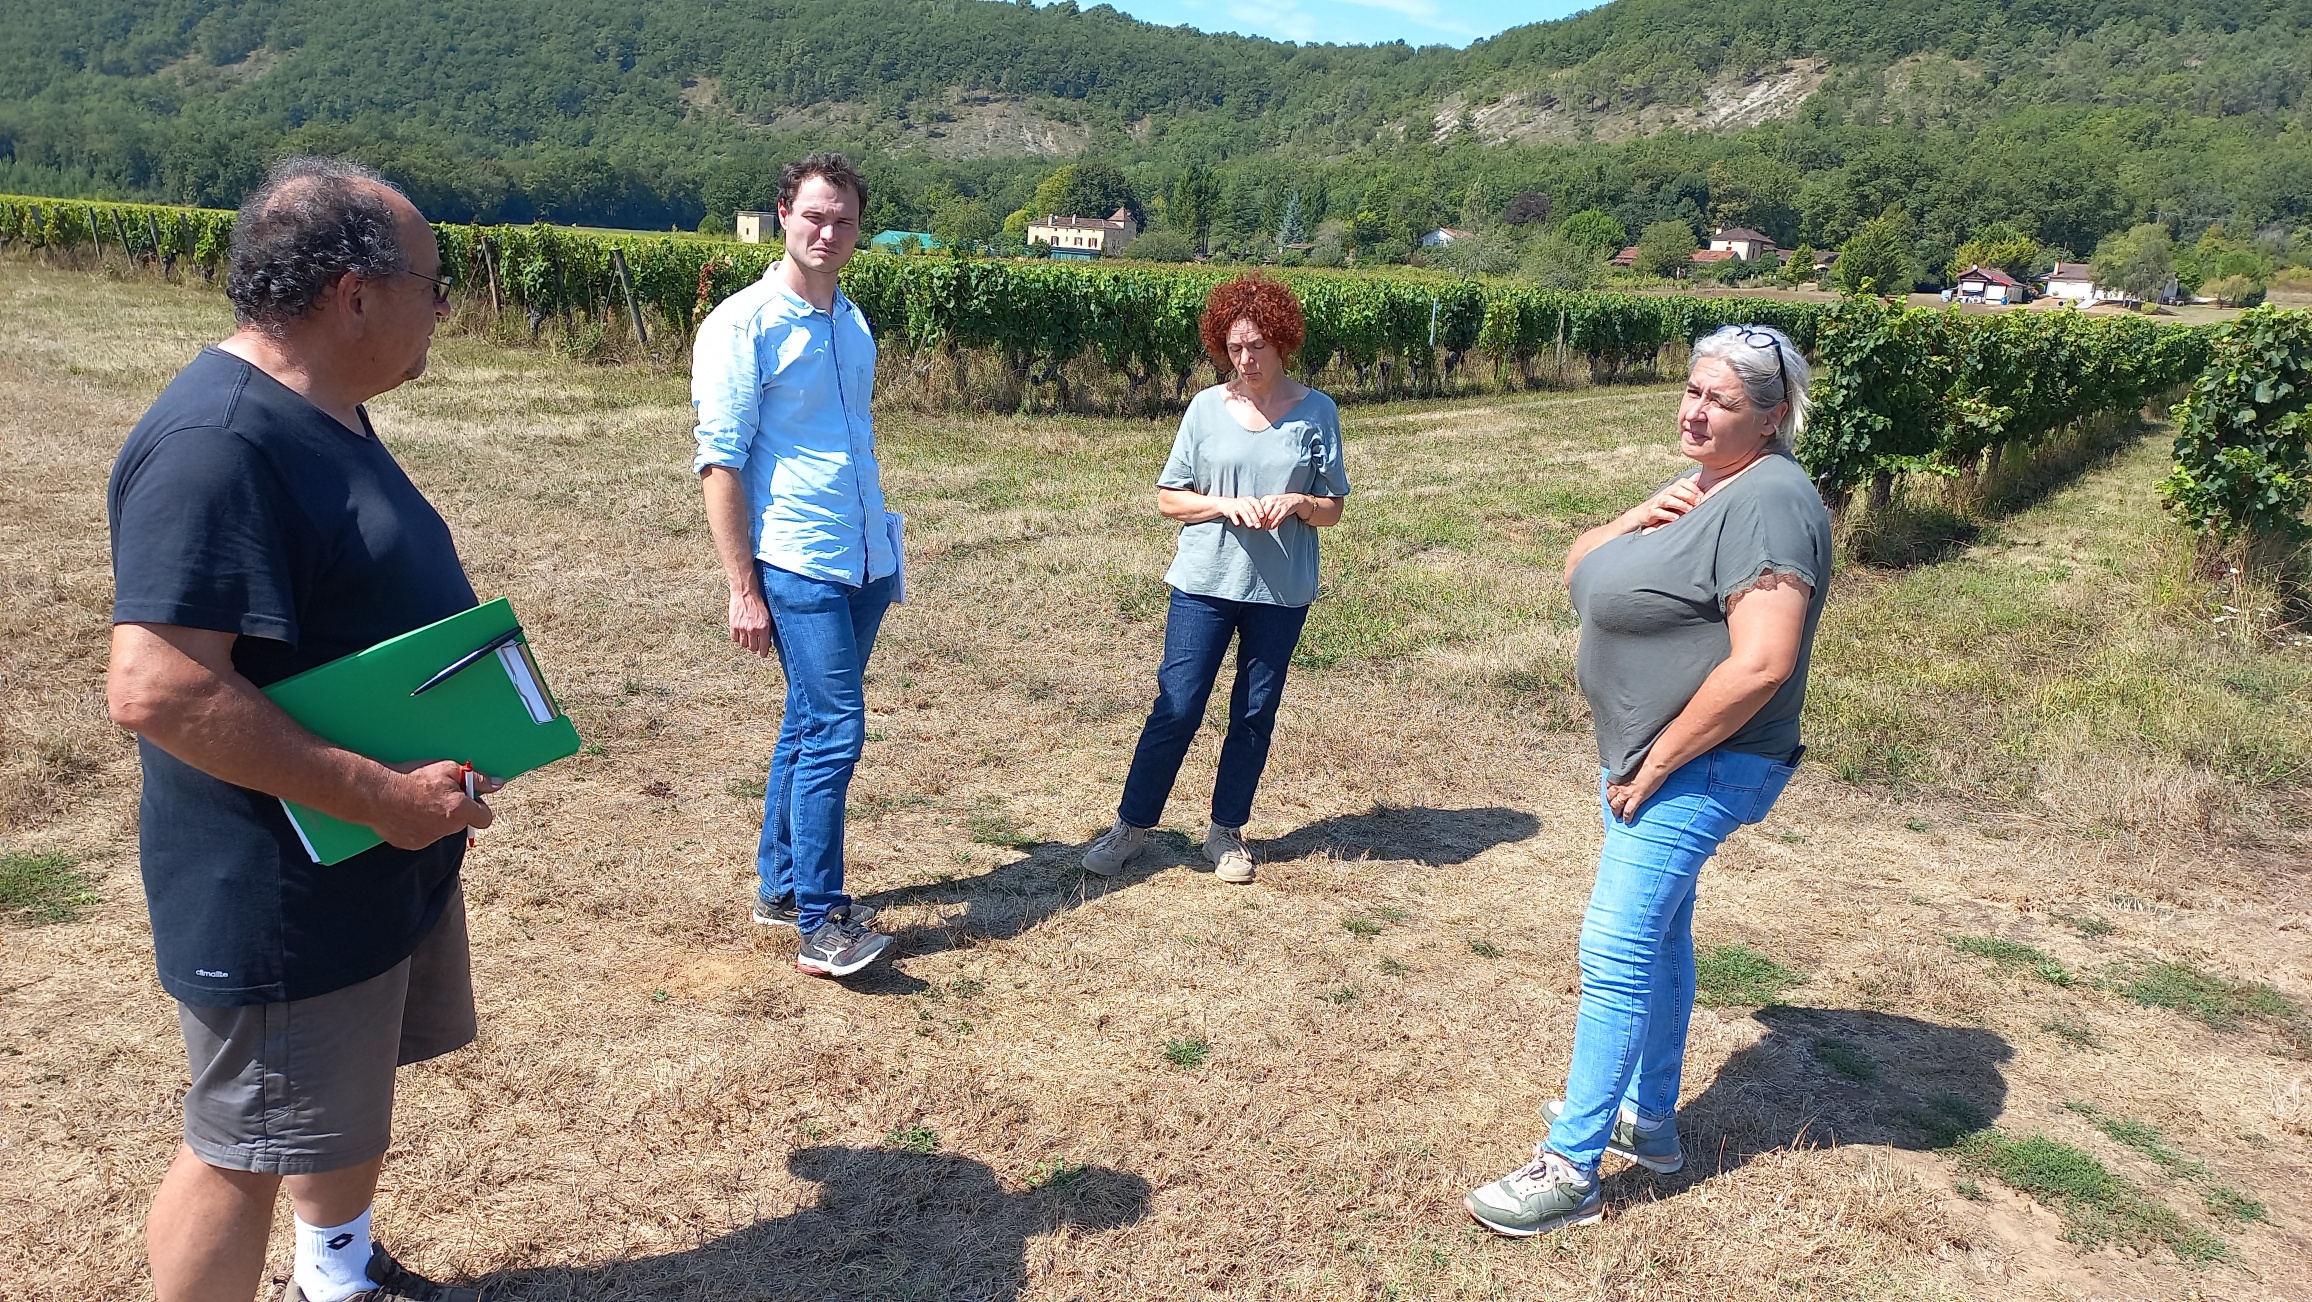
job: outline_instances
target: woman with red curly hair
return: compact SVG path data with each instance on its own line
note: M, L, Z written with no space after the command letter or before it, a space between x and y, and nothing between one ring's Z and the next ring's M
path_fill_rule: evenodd
M1237 670L1203 849L1221 881L1248 885L1256 873L1242 834L1267 759L1289 663L1318 586L1318 530L1338 523L1349 485L1343 466L1337 407L1329 397L1291 379L1286 370L1306 334L1299 302L1285 284L1245 274L1214 287L1200 321L1202 340L1225 382L1200 392L1190 403L1158 485L1158 511L1184 527L1166 581L1172 589L1156 702L1140 736L1114 825L1085 851L1083 867L1096 875L1111 876L1142 851L1161 816L1232 641L1237 645Z

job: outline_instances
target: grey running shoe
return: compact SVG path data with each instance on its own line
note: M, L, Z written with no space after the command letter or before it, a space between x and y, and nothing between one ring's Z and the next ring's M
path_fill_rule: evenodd
M1103 877L1112 876L1146 849L1150 829L1135 827L1119 818L1110 829L1088 847L1081 858L1084 871Z
M806 935L798 952L797 968L805 973L838 977L850 975L871 964L887 950L894 940L891 936L870 930L846 909L831 910L824 925Z
M381 1244L372 1242L372 1255L364 1271L376 1286L353 1295L344 1302L488 1302L491 1289L443 1285L408 1270L395 1261ZM310 1302L293 1277L287 1284L282 1295L282 1302Z
M1470 1192L1464 1199L1465 1209L1479 1222L1495 1232L1514 1237L1529 1237L1566 1227L1596 1224L1603 1219L1602 1187L1594 1178L1585 1178L1562 1157L1537 1147L1535 1160L1492 1183Z
M1674 1120L1652 1131L1639 1131L1627 1114L1618 1112L1609 1136L1607 1151L1625 1158L1657 1174L1674 1174L1683 1168L1683 1154ZM1553 1126L1564 1109L1564 1100L1553 1100L1543 1106L1545 1115Z
M752 920L759 924L775 927L797 927L799 920L799 907L792 892L771 898L758 887L752 911ZM866 924L875 916L876 909L854 902L848 906L850 915L855 921Z
M1209 826L1202 846L1206 858L1215 864L1217 880L1231 884L1250 884L1255 878L1255 866L1252 856L1241 835L1242 828L1229 828L1212 822Z

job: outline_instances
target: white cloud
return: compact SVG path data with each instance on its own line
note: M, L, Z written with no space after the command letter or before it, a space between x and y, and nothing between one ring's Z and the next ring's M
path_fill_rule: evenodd
M1449 20L1442 15L1440 6L1431 0L1338 0L1342 3L1395 13L1439 32L1470 39L1480 38L1494 34L1489 30L1465 25L1458 21Z
M1322 28L1319 19L1292 5L1236 3L1229 6L1229 16L1249 30L1274 32L1289 40L1305 43L1319 41Z

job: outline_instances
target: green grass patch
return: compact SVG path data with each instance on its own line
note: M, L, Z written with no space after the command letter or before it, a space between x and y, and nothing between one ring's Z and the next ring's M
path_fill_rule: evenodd
M1369 915L1352 913L1343 916L1341 925L1352 934L1364 938L1380 935L1384 924L1378 919Z
M936 1132L918 1122L902 1127L895 1128L886 1136L884 1141L887 1146L921 1154L929 1154L939 1147L939 1137Z
M2203 1203L2209 1213L2220 1221L2235 1222L2266 1222L2268 1218L2264 1204L2228 1186L2216 1185L2203 1189Z
M2117 924L2098 915L2084 915L2058 911L2051 915L2055 920L2073 928L2084 939L2099 939L2117 932Z
M2055 1035L2076 1047L2100 1051L2106 1047L2090 1025L2080 1018L2058 1018L2043 1023L2041 1029Z
M967 821L967 828L971 838L976 843L1018 850L1032 850L1042 843L1038 838L1028 834L1009 816L998 812L972 815Z
M82 910L101 901L93 890L97 877L76 870L74 858L61 853L30 854L11 852L0 854L0 915L36 925L77 920Z
M2064 1222L2064 1238L2086 1248L2112 1242L2143 1251L2163 1246L2181 1261L2198 1264L2229 1259L2232 1250L2217 1236L2185 1224L2177 1214L2107 1168L2089 1152L2039 1134L2016 1137L1985 1128L1962 1137L1955 1147L1962 1169L1996 1179L2056 1211Z
M1409 966L1393 957L1385 956L1378 963L1379 972L1388 976L1402 976L1412 971Z
M1321 1000L1339 1006L1347 1006L1357 1003L1361 995L1355 984L1345 984L1319 992L1317 997Z
M1028 1189L1056 1189L1063 1188L1081 1179L1090 1170L1086 1163L1063 1157L1042 1159L1028 1172L1023 1182Z
M2001 938L1988 936L1955 936L1949 938L1951 946L1959 952L1989 959L2003 967L2021 967L2044 980L2060 986L2071 986L2078 979L2058 961L2035 947Z
M1494 959L1502 957L1504 951L1495 943L1489 940L1479 939L1470 941L1470 950L1481 958Z
M1164 1044L1162 1053L1166 1061L1175 1067L1184 1070L1194 1069L1208 1060L1211 1053L1211 1045L1202 1035L1179 1038L1168 1039Z
M1859 1046L1843 1040L1823 1038L1812 1041L1811 1050L1814 1057L1839 1075L1858 1082L1875 1081L1879 1075L1878 1064Z
M2117 993L2140 1004L2178 1011L2218 1030L2236 1030L2247 1019L2283 1023L2297 1022L2304 1015L2297 1005L2266 984L2234 982L2185 963L2158 961L2141 966L2115 987Z
M1776 1003L1785 990L1804 983L1806 976L1738 943L1710 946L1697 953L1697 1001L1706 1006L1762 1006Z
M2214 1175L2205 1163L2180 1153L2169 1145L2161 1131L2148 1123L2105 1112L2091 1104L2067 1100L2065 1108L2085 1118L2109 1138L2151 1160L2171 1177L2200 1185L2203 1204L2216 1219L2237 1222L2266 1220L2264 1204L2230 1187L2213 1183Z

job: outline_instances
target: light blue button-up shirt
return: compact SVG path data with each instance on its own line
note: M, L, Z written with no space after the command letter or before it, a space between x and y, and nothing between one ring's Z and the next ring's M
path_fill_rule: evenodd
M854 303L838 292L831 312L816 309L777 279L781 264L775 262L760 279L719 304L698 328L694 345L692 391L697 414L695 472L719 465L736 471L746 492L754 553L762 562L811 578L858 586L893 573L900 564L880 485L869 408L876 361L876 346L867 321Z

